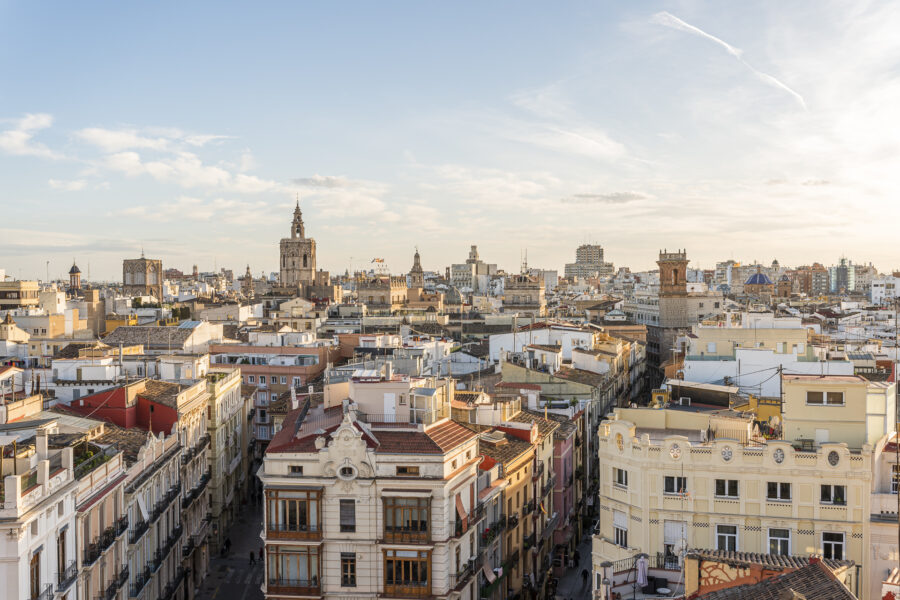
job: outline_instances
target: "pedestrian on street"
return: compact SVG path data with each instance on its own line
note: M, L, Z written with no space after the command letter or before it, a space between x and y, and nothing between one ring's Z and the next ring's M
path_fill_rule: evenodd
M586 569L582 569L581 574L583 582L583 587L586 587L588 582L589 574L588 570L585 568Z
M262 545L259 550L259 560L261 564L263 562L264 552L264 548Z
M253 550L249 550L249 554L250 566L255 565L255 554Z

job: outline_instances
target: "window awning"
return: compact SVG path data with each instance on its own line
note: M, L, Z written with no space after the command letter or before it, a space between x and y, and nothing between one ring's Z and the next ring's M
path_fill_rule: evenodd
M482 566L482 570L486 580L487 580L488 584L492 583L496 580L496 576L493 572L486 561Z
M137 501L140 512L144 521L149 521L149 515L146 508L144 504L143 497L142 495L137 495Z
M462 529L464 533L467 529L467 524L468 516L462 501L460 494L457 494L455 498L457 512L460 519L462 523Z

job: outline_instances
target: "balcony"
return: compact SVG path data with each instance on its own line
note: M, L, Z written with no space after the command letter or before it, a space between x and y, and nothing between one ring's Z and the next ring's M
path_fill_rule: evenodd
M556 483L556 476L551 476L543 487L541 496L543 497L550 493L553 490Z
M533 533L523 538L523 549L528 550L535 546L535 534Z
M477 505L467 516L467 526L465 530L462 526L462 522L458 515L455 522L454 533L450 538L458 538L465 532L470 530L480 521L484 518L484 505Z
M103 531L95 540L88 545L83 554L83 566L91 566L104 552L110 548L117 538L117 526L110 526Z
M77 577L78 573L77 565L75 560L72 560L65 568L62 572L58 573L57 582L58 585L57 590L58 593L63 593L70 587Z
M48 584L36 595L32 595L30 600L51 600L53 597L53 584Z
M149 529L149 521L142 520L137 523L131 531L129 535L129 544L135 544Z
M185 558L189 556L195 547L195 541L193 536L190 536L186 545L182 549L182 554Z
M519 518L518 514L513 514L508 518L506 528L511 530L516 528L519 523Z
M396 529L390 530L386 528L384 534L384 543L395 544L428 544L431 540L429 531L419 531L403 529Z
M431 596L431 582L405 581L394 583L384 583L384 596L406 598L427 598Z
M538 462L536 466L533 471L532 478L533 481L540 478L544 472L545 468L544 462Z
M280 594L293 595L316 596L320 596L320 589L318 579L314 578L310 580L278 579L269 579L267 585L267 595L275 595ZM387 590L387 585L384 589Z
M152 577L152 571L148 568L143 571L143 572L136 575L133 582L130 587L129 594L130 597L138 597L146 585Z
M124 515L116 521L115 528L115 535L117 538L123 535L128 529L129 523L127 515Z
M175 598L179 587L186 576L186 572L184 568L179 566L175 574L174 578L166 587L162 592L160 596L161 600L170 600Z
M450 585L452 589L458 591L462 589L471 579L480 566L480 562L475 558L470 558L460 571L450 574Z
M536 501L532 500L524 504L523 511L523 515L527 515L533 512L536 508Z
M318 524L302 525L298 525L283 523L269 523L266 530L266 538L272 540L322 540L322 533Z
M482 544L487 545L491 543L505 530L507 523L505 516L501 516L490 526L485 528L482 534Z
M208 484L211 478L211 474L208 470L198 481L197 485L182 498L182 508L187 509L195 499L199 497Z

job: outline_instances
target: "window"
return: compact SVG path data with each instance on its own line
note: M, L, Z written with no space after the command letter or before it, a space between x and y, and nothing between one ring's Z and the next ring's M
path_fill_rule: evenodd
M293 377L292 380L293 384L292 382L293 387L299 387L301 384L301 378L299 377Z
M287 383L287 377L285 376L280 376L280 382L283 386L284 385Z
M430 587L429 581L430 559L430 552L426 551L394 550L386 550L385 555L384 573L385 595L423 596L429 595Z
M314 537L307 534L320 533L320 490L300 490L294 491L276 490L267 492L267 528L271 537ZM301 534L294 536L290 534Z
M716 530L716 545L717 550L736 551L737 547L737 526L733 525L717 525Z
M419 476L419 466L397 466L396 471L397 476L411 476L415 477Z
M355 499L340 499L340 532L356 532L355 517Z
M356 587L356 557L354 553L341 553L341 587Z
M289 474L294 475L303 475L303 466L297 465L290 465L289 468Z
M892 472L891 493L898 494L898 487L900 487L900 465L894 464L892 467Z
M710 353L715 353L716 351L716 342L708 342L707 345L706 351Z
M823 541L823 556L826 559L841 560L844 558L844 544L845 534L843 533L824 532L822 537Z
M256 382L256 378L255 375L248 375L248 381L250 384L254 384Z
M769 530L769 553L779 555L790 555L790 529L773 528Z
M457 468L457 464L458 464L457 460L453 460L451 463L451 468L454 472Z
M826 484L821 486L820 500L822 504L846 505L846 486L842 485L830 485Z
M628 517L624 512L618 511L613 511L614 527L614 539L615 545L625 548L628 546L627 539L627 531Z
M314 545L307 546L269 546L266 553L267 561L267 576L269 584L273 589L282 586L294 588L299 587L306 587L317 588L319 584L319 564L318 547Z
M807 405L844 405L844 397L843 392L835 392L807 391Z
M686 477L676 476L665 476L664 481L664 494L684 494L687 492Z
M348 478L353 477L354 473L354 471L353 467L342 467L339 472L342 477Z
M273 384L277 384L278 382L278 377L276 376L270 376L270 383Z
M428 541L430 505L429 498L413 498L383 497L383 503L384 507L385 541L391 543L415 542Z
M716 479L715 484L715 494L717 497L738 498L738 480L732 480Z
M40 559L41 552L38 550L32 555L30 563L30 582L31 598L36 598L40 595L41 589Z
M791 484L783 482L768 482L767 489L767 500L784 501L791 501Z
M613 468L613 475L614 485L624 488L628 488L628 474L625 470L617 468Z

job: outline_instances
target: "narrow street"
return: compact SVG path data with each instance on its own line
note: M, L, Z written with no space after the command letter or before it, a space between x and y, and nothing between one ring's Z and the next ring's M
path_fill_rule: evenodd
M590 577L592 572L591 549L591 538L588 534L579 544L577 548L580 560L578 565L568 570L558 583L555 596L557 600L580 600L590 598L592 593L592 583ZM583 569L587 569L589 576L585 585L582 575Z
M262 543L260 536L262 520L262 505L250 502L242 505L243 513L225 535L232 541L231 551L224 557L218 554L210 558L210 571L196 596L197 600L262 600L263 596L260 588L264 575L263 565L259 560L259 553ZM250 551L254 553L254 564L250 565Z

